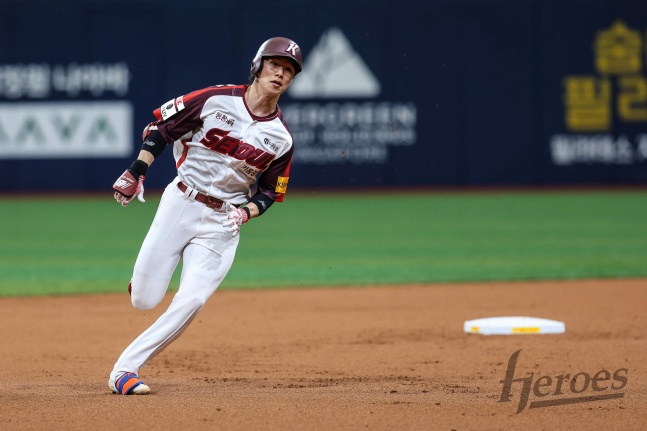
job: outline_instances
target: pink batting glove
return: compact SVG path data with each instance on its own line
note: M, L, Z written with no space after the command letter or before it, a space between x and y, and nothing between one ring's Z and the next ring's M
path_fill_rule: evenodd
M240 231L240 226L248 221L249 218L246 211L240 208L232 207L228 215L228 220L224 222L224 227L234 236L238 235Z
M140 202L145 202L144 197L144 185L143 185L145 177L141 174L137 180L127 169L117 180L112 187L115 190L114 197L122 206L126 207L131 200L136 196Z

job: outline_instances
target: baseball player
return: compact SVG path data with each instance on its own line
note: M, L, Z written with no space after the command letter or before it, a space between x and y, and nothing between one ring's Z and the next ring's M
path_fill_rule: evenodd
M171 100L153 112L158 120L144 128L142 148L137 158L113 185L115 199L125 207L136 195L143 202L144 182L148 168L171 142L177 170L177 177L166 187L154 219L139 252L128 288L133 306L142 310L154 308L163 298L178 263L182 258L183 264L179 288L166 312L126 348L116 362L109 378L109 387L115 394L148 394L150 389L138 376L139 370L184 332L222 282L232 265L239 240L240 227L251 219L260 216L276 201L282 201L287 186L293 149L293 139L283 119L278 100L302 68L302 53L295 41L282 37L273 37L262 44L252 61L249 85L228 85L208 87Z

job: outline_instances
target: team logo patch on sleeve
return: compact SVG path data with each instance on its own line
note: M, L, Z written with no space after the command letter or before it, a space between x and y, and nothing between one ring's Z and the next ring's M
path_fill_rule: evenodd
M289 177L283 177L279 176L277 182L275 190L275 192L280 193L286 193Z
M166 120L185 108L183 100L183 96L173 99L162 105L160 109L161 116L162 120Z

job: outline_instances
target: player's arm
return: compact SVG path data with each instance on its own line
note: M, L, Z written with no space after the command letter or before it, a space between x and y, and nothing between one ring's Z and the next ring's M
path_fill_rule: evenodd
M155 123L150 123L144 130L142 136L143 140L142 147L136 161L142 161L146 166L143 172L137 172L145 176L147 168L151 166L154 160L164 151L168 144L166 140L160 132L159 132Z
M242 209L246 211L249 219L262 215L276 200L274 199L259 191L248 201L248 202Z
M141 150L137 158L131 165L118 179L113 186L115 199L125 207L136 195L143 203L143 184L148 168L153 162L164 150L169 142L173 142L202 123L201 114L203 106L210 96L208 90L193 93L173 99L154 111L157 121L148 125L142 133L143 142Z
M234 236L238 234L241 226L253 218L261 215L276 201L260 191L257 192L248 202L244 207L239 208L233 207L229 210L228 219L225 223L225 226Z
M250 219L261 215L275 202L282 202L284 194L286 190L292 155L293 154L292 147L288 152L271 163L267 170L263 172L259 178L255 195L248 201L247 205L241 208L232 208L228 217L227 227L233 235L238 234L241 225L245 223Z
M127 206L130 201L136 196L142 202L144 202L144 187L143 185L148 168L159 155L163 152L167 145L166 141L153 122L144 129L143 136L144 142L137 158L131 165L117 180L113 186L115 199L124 206Z
M257 217L263 214L275 202L282 202L286 191L293 151L292 148L282 156L272 162L268 168L259 176L257 187L257 191L254 196L250 199L245 208L248 208L249 218Z

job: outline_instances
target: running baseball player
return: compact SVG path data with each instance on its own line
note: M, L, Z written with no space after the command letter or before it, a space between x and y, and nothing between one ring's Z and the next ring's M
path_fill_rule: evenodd
M138 157L113 185L115 199L125 207L135 197L142 201L147 169L171 142L178 175L165 189L154 219L139 252L128 288L133 306L142 310L151 309L161 302L178 263L182 258L183 264L179 289L166 312L126 348L116 362L109 378L109 387L113 392L126 395L150 393L150 389L139 377L139 370L183 333L224 279L232 265L238 244L240 227L253 218L260 216L276 201L282 201L287 186L293 149L293 139L283 119L278 100L302 68L302 53L295 41L282 37L273 37L262 44L252 61L249 85L228 85L208 87L171 100L153 112L158 120L145 127L142 147ZM250 196L255 184L256 193Z

